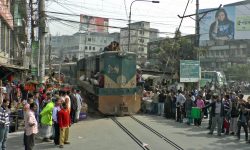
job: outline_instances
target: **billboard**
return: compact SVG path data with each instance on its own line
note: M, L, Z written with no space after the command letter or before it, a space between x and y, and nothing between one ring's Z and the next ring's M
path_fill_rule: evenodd
M108 18L104 18L92 16L85 15L81 14L80 17L80 31L98 32L108 32L109 19Z
M226 6L220 9L215 11L209 12L206 14L200 14L200 44L201 46L208 42L208 41L225 40L233 40L246 39L250 39L250 4L245 5L231 6ZM209 9L204 9L199 11L202 12L209 11Z
M200 78L200 61L194 60L180 60L180 82L198 82Z

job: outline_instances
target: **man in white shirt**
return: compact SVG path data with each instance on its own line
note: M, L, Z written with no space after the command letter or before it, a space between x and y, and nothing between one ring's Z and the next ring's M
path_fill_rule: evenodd
M178 122L182 122L183 117L182 116L183 110L183 106L186 100L185 96L183 95L181 90L178 90L178 93L176 99L176 106L177 110L176 108L177 113L175 114L177 114L176 121Z
M76 117L76 122L80 121L79 120L80 112L82 107L83 99L82 99L80 90L78 90L80 89L76 90L75 96L77 100L77 104Z

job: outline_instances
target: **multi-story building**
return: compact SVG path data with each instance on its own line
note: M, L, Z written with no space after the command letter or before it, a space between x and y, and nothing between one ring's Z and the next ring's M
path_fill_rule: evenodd
M47 47L49 43L51 43L51 57L52 63L57 63L64 60L65 58L66 57L70 59L72 59L72 56L73 58L75 53L76 55L79 50L79 36L75 34L74 35L70 35L56 36L52 36L51 39L51 41L49 41L50 37L49 39L48 37L46 41ZM49 58L48 55L48 53L46 53L47 57L45 58Z
M19 70L24 70L28 69L29 65L29 59L26 55L27 45L27 14L26 1L17 0L15 1L4 0L0 0L0 69L0 78L3 79L9 76L19 76L16 78L21 78L21 73L16 73L19 71L15 71L12 69ZM4 70L3 72L1 71Z
M57 62L61 60L68 59L71 61L74 60L78 60L82 58L98 54L104 50L104 47L108 46L111 42L115 40L119 40L119 34L117 33L110 33L112 34L107 33L87 32L78 32L78 33L68 36L52 36L51 41L51 47L52 51L51 55L52 61L54 57L55 59L53 60L58 60ZM48 37L47 41L47 45L49 44Z
M78 33L79 35L80 40L79 47L79 53L78 57L79 59L90 56L95 55L103 51L104 49L104 47L108 46L111 42L115 40L115 34L104 33L90 32L86 32L84 33Z
M242 64L246 64L250 63L250 50L249 52L250 46L250 40L235 40L230 42L226 41L222 41L216 42L216 44L211 46L207 46L208 50L204 55L200 55L201 64L202 68L209 70L225 70L230 67Z
M135 52L137 55L137 62L138 64L142 64L146 62L147 58L147 43L152 39L156 39L158 36L158 31L159 30L150 28L150 24L149 22L142 21L140 22L131 23L130 26L130 36L129 51ZM128 51L128 36L129 32L127 26L126 28L122 28L120 32L120 41L121 49L125 51Z

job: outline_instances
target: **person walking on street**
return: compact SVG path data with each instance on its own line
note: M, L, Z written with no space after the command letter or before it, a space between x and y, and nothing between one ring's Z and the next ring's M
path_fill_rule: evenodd
M69 140L68 142L69 134L69 128L71 123L70 114L67 108L67 105L64 101L62 104L62 108L58 113L58 122L60 130L60 146L58 147L63 148L64 146L64 144L70 144Z
M58 113L61 109L61 99L58 95L58 97L56 97L55 102L55 108L54 106L52 116L53 122L55 136L54 134L54 143L55 145L59 145L60 131L58 121Z
M35 136L38 132L38 124L36 119L35 114L37 110L37 104L35 103L31 103L30 105L30 109L28 110L27 111L24 119L25 127L24 126L25 130L25 134L24 139L25 137L24 142L25 150L32 150L35 144Z
M221 136L221 132L223 120L224 114L224 106L222 102L222 101L217 94L214 94L213 97L214 101L208 105L203 108L205 109L211 107L212 123L212 125L209 133L207 134L213 134L216 124L217 124L217 135L220 136Z
M247 125L248 123L249 133L250 131L250 95L247 99L246 107L247 109ZM249 140L250 142L250 139Z
M76 122L80 121L79 120L80 113L82 106L83 100L80 94L81 93L80 90L76 90L76 94L74 95L76 95L77 103L77 107L76 114L75 119L76 117Z
M185 109L187 120L188 118L187 124L189 125L193 123L193 120L191 115L191 111L194 104L191 98L191 96L193 95L189 94L185 103Z
M245 140L248 141L248 136L247 121L247 111L248 111L246 107L246 103L245 100L243 100L244 95L242 94L240 94L239 97L239 101L237 107L237 108L239 112L238 122L237 124L238 128L237 133L238 140L240 140L241 127L243 127L245 134Z
M237 97L235 93L234 93L232 97L231 98L232 109L231 112L230 127L230 131L231 131L230 135L235 135L237 132L237 122L239 114L237 107L237 102L238 104L239 97Z
M200 113L200 118L194 120L194 124L198 126L200 126L204 115L203 114L202 108L204 110L203 108L205 107L204 100L203 102L202 95L198 95L197 98L196 102L196 106L201 110Z
M75 123L76 123L76 118L77 104L76 91L73 87L72 89L72 93L70 94L69 95L71 102L71 106L70 115L72 124Z
M42 131L43 141L46 142L50 142L49 138L52 136L52 113L54 106L54 104L52 100L51 99L47 99L47 103L45 107L43 109L40 114L41 116L41 121ZM51 93L47 93L47 97L51 97Z
M35 113L36 119L38 123L39 121L39 117L40 109L39 105L40 107L39 97L39 93L38 92L34 92L34 97L33 97L35 104L36 102L37 108L37 109Z
M164 106L166 97L165 94L164 90L162 90L159 95L158 100L158 115L160 116L164 116Z
M0 107L0 148L1 150L5 150L7 149L7 145L6 145L9 129L9 125L10 123L9 118L9 114L8 109L5 108L7 108L6 105L8 106L9 102L7 99L4 99L2 102L2 99L0 99L0 105L2 105L2 107ZM3 103L3 106L2 104Z
M229 135L229 131L230 123L229 123L230 121L232 108L232 104L230 98L229 100L230 96L229 95L225 95L224 97L224 101L223 102L224 106L225 116L223 122L222 132L225 132L226 135ZM226 132L224 131L226 128Z
M186 100L185 96L183 95L181 90L178 90L178 94L176 98L176 105L177 111L176 109L177 113L176 116L177 114L176 121L181 123L183 120L183 116L182 118L183 112L183 107Z

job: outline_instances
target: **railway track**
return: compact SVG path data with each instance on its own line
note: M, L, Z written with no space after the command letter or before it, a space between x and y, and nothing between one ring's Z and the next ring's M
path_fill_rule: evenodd
M144 144L141 140L140 140L132 133L124 126L115 118L112 118L113 121L127 134L132 138L130 139L133 139L142 149L147 150L151 150L145 145Z
M184 149L174 142L154 129L138 119L133 116L131 116L129 117L137 123L137 124L141 125L145 129L149 131L153 134L157 136L161 139L166 143L172 147L177 150L184 150ZM140 139L130 130L126 127L114 117L111 119L126 133L143 149L146 150L151 150L152 148L147 145L149 144L145 144L142 140L143 139Z

